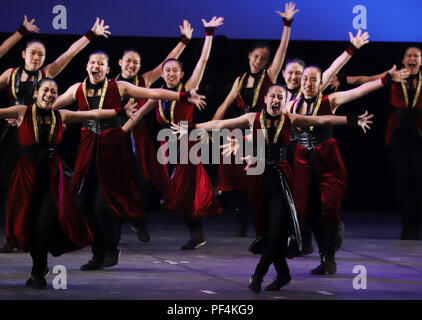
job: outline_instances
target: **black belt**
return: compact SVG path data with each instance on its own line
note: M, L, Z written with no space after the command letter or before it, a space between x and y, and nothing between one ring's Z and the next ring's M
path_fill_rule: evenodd
M416 116L422 116L422 108L394 108L394 110L393 112L398 115L405 117Z
M272 165L280 163L286 160L287 150L287 148L285 147L274 146L270 147L266 146L266 155L265 160L266 164Z
M331 131L327 132L322 132L316 133L309 131L303 131L305 132L300 132L296 134L297 139L297 143L307 149L312 149L317 146L328 140L332 139L332 133Z
M30 145L28 146L20 146L20 153L22 156L35 157L47 158L51 159L57 156L58 150L58 145L49 145L45 146L37 145Z
M113 119L99 120L89 120L83 121L83 128L84 128L97 134L102 132L111 128L115 128L120 127L119 123L117 118L111 118Z

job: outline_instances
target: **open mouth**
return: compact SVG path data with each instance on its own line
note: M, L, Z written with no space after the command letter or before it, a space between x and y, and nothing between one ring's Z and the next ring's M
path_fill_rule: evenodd
M416 63L410 63L407 65L411 68L415 68L416 67Z
M280 109L280 105L272 105L271 108L273 112L278 112Z

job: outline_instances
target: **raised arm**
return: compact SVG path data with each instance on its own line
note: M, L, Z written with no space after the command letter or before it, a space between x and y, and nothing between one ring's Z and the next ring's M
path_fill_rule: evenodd
M234 83L230 92L223 102L218 108L215 114L212 119L213 120L222 120L230 106L234 103L239 92L238 85L239 87L239 77L237 77Z
M24 15L24 20L18 30L4 41L0 46L0 57L4 56L26 33L30 32L39 33L39 29L34 23L35 19L30 20L29 22L26 15Z
M53 105L53 109L59 109L69 105L75 102L76 100L76 93L78 86L79 88L80 83L77 83L68 88L66 92L58 97Z
M108 118L114 117L118 115L118 112L114 109L94 109L96 110L82 111L77 111L61 110L59 111L61 115L63 122L68 123L74 123L81 122L85 120L105 119Z
M89 44L93 35L89 32L70 46L68 50L64 53L52 63L46 66L44 69L47 77L51 78L55 78L67 65L77 54ZM92 33L96 36L103 36L107 38L110 33L108 25L104 26L104 20L100 20L98 16L91 30Z
M298 9L295 10L295 4L292 2L290 2L285 4L285 12L276 11L282 18L284 22L284 26L280 44L277 50L271 65L267 71L268 75L272 82L272 83L276 83L279 74L283 65L288 45L290 37L291 26L290 26L294 15L300 10Z
M391 81L398 82L403 82L406 75L406 71L404 70L397 71L395 64L389 71L387 76L383 78L371 81L351 90L336 92L329 95L329 100L333 114L339 106L364 96L365 95L382 87L389 81L387 77L391 77Z
M184 19L183 23L183 27L179 26L182 35L182 39L176 46L158 66L151 70L142 74L144 80L147 88L149 88L154 82L160 78L163 63L167 60L172 58L177 59L181 54L188 44L192 37L193 29L188 21Z
M364 45L368 43L369 34L366 32L361 35L361 29L359 29L355 37L349 31L350 42L352 47L347 49L337 58L334 61L328 69L324 71L322 78L322 87L321 91L325 90L329 86L331 81L334 77L341 69L350 59L355 51L359 49Z
M201 55L199 60L189 80L185 83L185 87L187 91L198 87L202 79L205 69L210 53L211 49L214 30L219 26L223 24L224 18L220 17L214 17L208 22L202 19L203 24L206 30L206 36Z

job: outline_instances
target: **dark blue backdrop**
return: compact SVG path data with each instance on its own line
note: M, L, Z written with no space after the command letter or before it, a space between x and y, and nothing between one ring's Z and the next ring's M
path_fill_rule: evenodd
M281 18L275 13L276 9L283 11L286 1L274 0L140 0L91 0L87 1L77 0L46 0L38 1L16 0L10 1L2 0L0 6L0 32L13 32L19 24L24 13L37 19L36 23L41 29L41 33L82 34L91 26L96 16L103 17L110 26L113 35L154 37L174 37L179 35L178 25L187 18L195 28L194 37L203 37L201 18L209 19L214 15L225 17L225 25L218 30L218 34L223 34L230 38L245 39L280 39L282 27ZM422 38L422 0L409 0L405 1L389 0L378 1L374 0L298 0L294 2L300 10L295 19L291 40L347 40L347 31L353 31L360 25L366 26L371 36L370 41L381 41L420 42ZM62 6L66 12L56 9L53 14L55 6ZM57 23L67 29L57 29ZM353 12L356 6L360 6L360 10ZM56 18L56 29L53 27Z

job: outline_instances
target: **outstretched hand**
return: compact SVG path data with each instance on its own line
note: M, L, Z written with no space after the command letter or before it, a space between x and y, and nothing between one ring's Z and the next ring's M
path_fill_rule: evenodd
M179 25L179 28L182 35L183 36L189 40L192 38L192 34L194 29L193 29L188 21L189 20L183 20L183 27Z
M224 18L220 17L217 18L215 15L208 23L205 19L201 19L205 28L216 28L224 24L223 23Z
M199 87L195 88L190 91L190 96L188 99L188 101L194 104L200 111L204 109L206 105L205 98L207 98L203 95L199 95L197 92L198 88Z
M358 126L361 127L361 128L366 135L366 129L369 130L371 129L369 125L373 123L373 122L371 119L375 116L372 114L368 115L368 113L366 110L365 113L361 115L358 116Z
M173 130L173 134L177 136L178 134L179 138L178 137L179 141L182 137L188 134L188 125L186 124L177 124L173 122L171 122L171 126L169 127Z
M295 10L295 3L291 2L285 4L285 12L276 11L277 15L278 14L284 19L288 21L291 21L296 13L299 12L299 8Z
M227 157L231 155L236 155L240 147L240 144L237 138L229 137L228 135L227 139L228 143L221 146L219 148L224 150L220 153L224 156Z
M364 45L370 42L368 41L369 36L368 32L366 32L362 34L362 30L360 28L354 38L353 35L350 31L349 34L350 42L358 49L362 47Z
M40 29L34 24L35 19L33 19L30 21L29 22L26 15L24 15L24 20L22 24L26 29L28 32L39 33Z
M98 16L91 30L97 36L103 36L107 38L111 33L108 29L111 27L108 25L104 26L104 21L102 18L100 22L100 20Z
M404 83L406 78L407 78L411 75L410 74L408 70L404 68L398 71L395 64L388 72L389 72L394 82L400 82Z

